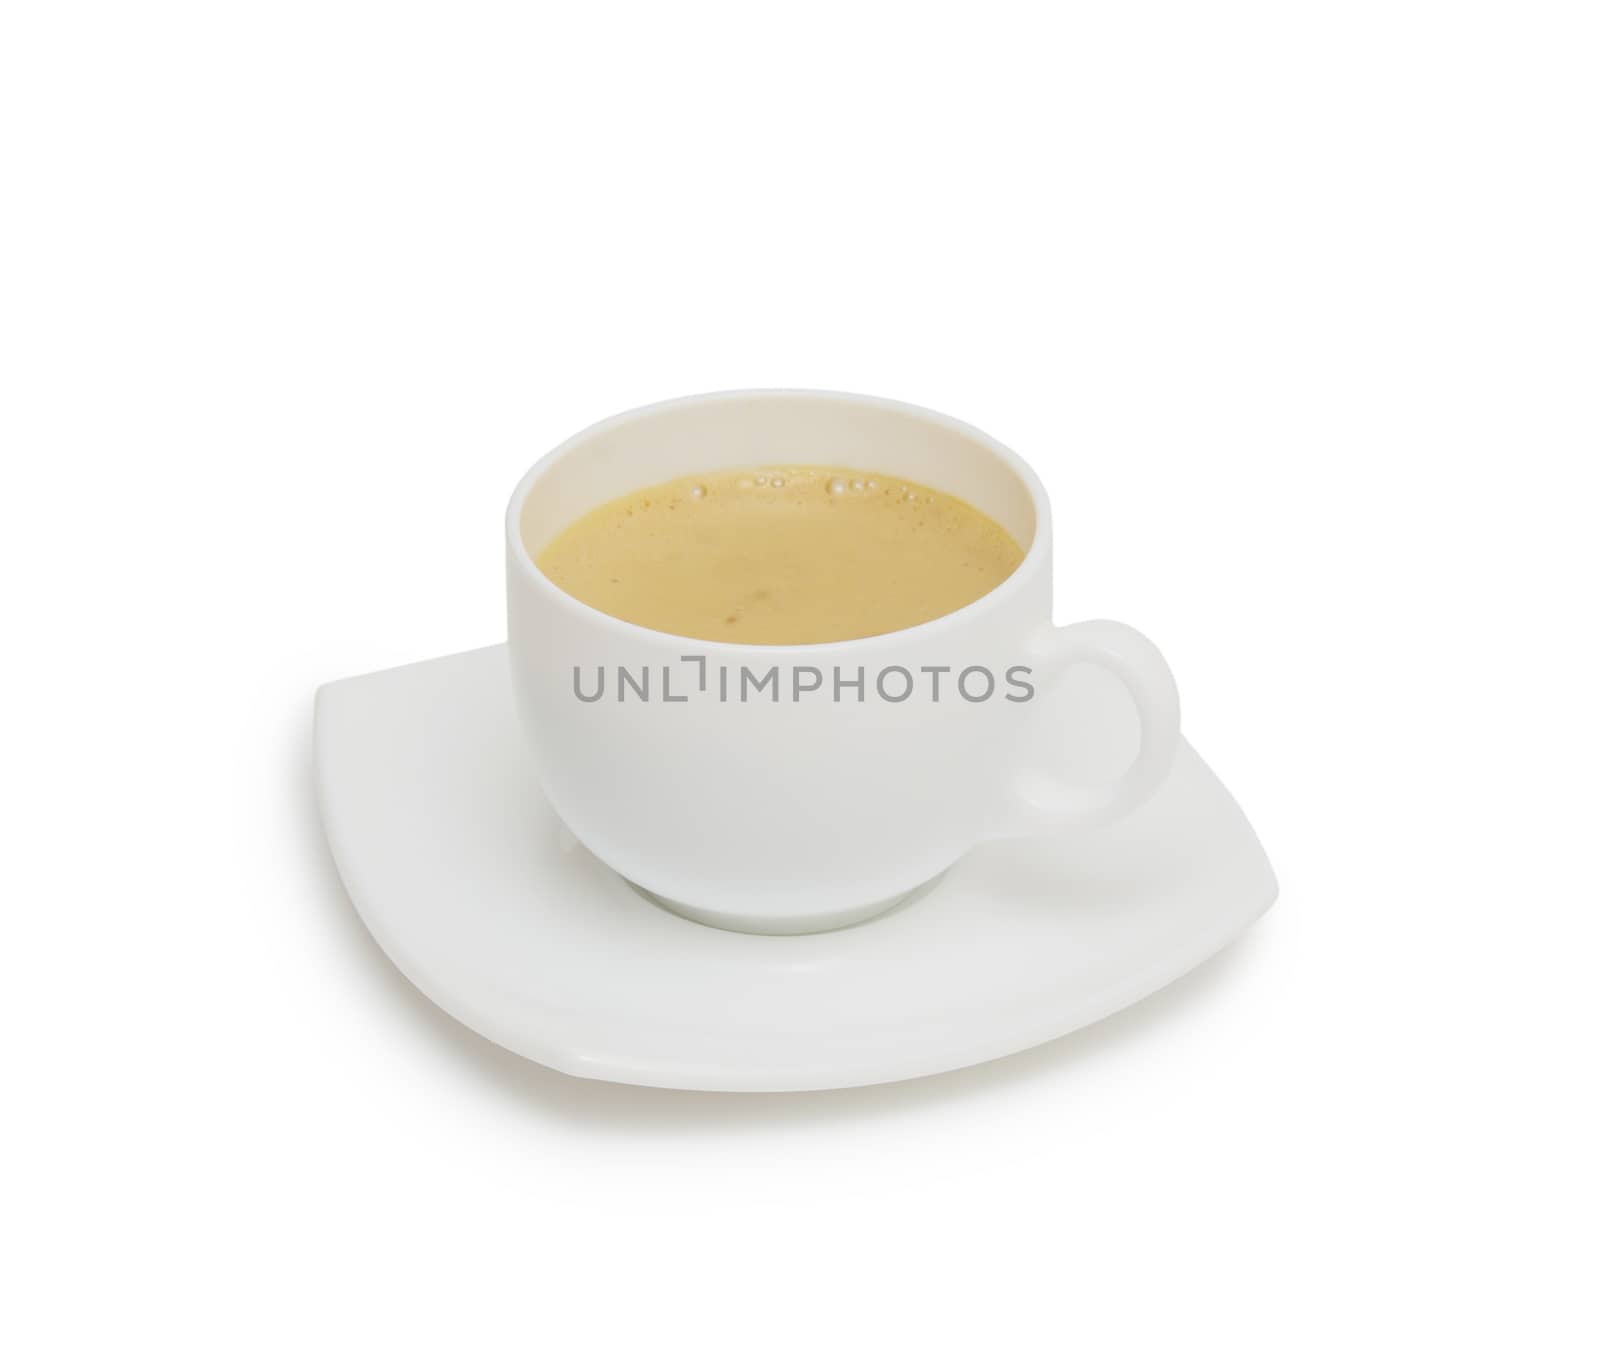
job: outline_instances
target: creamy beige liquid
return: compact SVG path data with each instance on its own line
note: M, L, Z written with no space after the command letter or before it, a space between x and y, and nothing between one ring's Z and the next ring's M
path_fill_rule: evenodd
M832 467L807 466L722 472L664 483L609 502L570 524L536 556L537 567L561 589L602 612L651 629L693 638L755 644L796 644L845 640L892 632L948 614L986 594L1010 575L1022 560L1022 550L1001 526L964 501L899 478Z

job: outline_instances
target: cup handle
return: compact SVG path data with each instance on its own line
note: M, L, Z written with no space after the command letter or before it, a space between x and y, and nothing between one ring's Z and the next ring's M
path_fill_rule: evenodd
M1116 675L1132 697L1140 724L1140 748L1130 767L1116 779L1100 784L1074 784L1051 772L1026 768L1012 775L1009 782L1009 815L1004 815L996 837L1024 836L1069 826L1094 826L1111 822L1132 810L1157 790L1170 769L1179 742L1179 702L1175 681L1162 655L1146 637L1129 626L1109 620L1096 620L1045 630L1036 641L1036 670L1045 686L1055 685L1069 669L1078 664L1098 665Z

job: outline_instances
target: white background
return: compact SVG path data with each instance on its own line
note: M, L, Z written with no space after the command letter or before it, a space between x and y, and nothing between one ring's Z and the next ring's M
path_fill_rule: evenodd
M11 1354L328 1354L1593 1355L1597 1263L1596 458L1600 451L1600 49L1593 6L1534 3L887 5L70 4L9 3L0 19L0 550L6 583L0 986L9 1110L0 1126L0 1348ZM363 933L322 847L308 775L314 686L503 637L500 512L514 480L547 447L610 412L690 391L757 385L832 386L924 403L979 424L1036 463L1056 504L1058 616L1125 618L1162 644L1182 684L1188 733L1248 810L1282 878L1281 902L1239 947L1159 997L1083 1034L990 1067L890 1088L809 1096L711 1097L582 1084L500 1054L413 995Z

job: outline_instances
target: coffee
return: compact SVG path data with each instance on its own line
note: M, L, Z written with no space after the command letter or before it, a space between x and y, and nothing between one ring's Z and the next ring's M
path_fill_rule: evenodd
M650 629L696 639L765 645L835 642L893 632L949 614L990 592L1021 563L1023 551L1001 525L960 499L899 478L832 467L805 466L718 472L666 482L608 502L571 523L536 555L536 565L557 587L601 612Z

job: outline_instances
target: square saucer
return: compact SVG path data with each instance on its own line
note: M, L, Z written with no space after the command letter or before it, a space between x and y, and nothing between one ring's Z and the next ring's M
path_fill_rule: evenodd
M337 866L359 915L401 973L447 1013L508 1050L572 1075L648 1086L721 1091L798 1091L875 1084L951 1070L1020 1051L1090 1024L1160 989L1220 951L1273 903L1278 888L1268 861L1236 802L1185 742L1163 787L1132 815L1106 829L982 844L916 898L886 915L851 928L800 936L744 935L696 924L655 906L595 858L567 832L541 794L514 708L504 645L327 684L316 695L316 771L323 821Z

